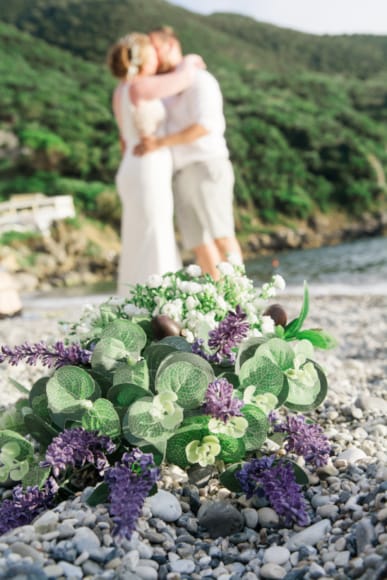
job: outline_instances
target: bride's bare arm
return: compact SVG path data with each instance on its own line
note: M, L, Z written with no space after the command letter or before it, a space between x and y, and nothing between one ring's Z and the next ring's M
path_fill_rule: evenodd
M189 55L185 57L181 65L174 71L169 73L157 75L139 77L135 81L131 83L129 90L130 98L135 105L141 100L150 100L160 98L164 98L178 93L186 89L192 84L196 70L205 66L201 58L197 55Z
M134 149L133 153L136 155L141 156L162 147L172 147L176 145L188 144L208 134L208 130L203 125L197 124L193 124L180 131L161 137L151 136L143 137L141 141Z

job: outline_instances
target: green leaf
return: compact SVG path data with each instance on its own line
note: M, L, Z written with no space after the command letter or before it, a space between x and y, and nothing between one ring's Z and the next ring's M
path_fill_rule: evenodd
M278 366L271 360L265 357L255 357L248 359L242 366L239 374L239 378L243 389L250 385L256 386L256 393L261 393L270 392L278 397L284 385L284 374Z
M337 347L337 340L332 336L328 333L322 330L318 329L308 329L296 333L295 338L300 340L304 339L309 340L316 348L325 349L329 349Z
M29 390L20 383L12 378L10 378L9 381L16 389L24 395L28 395L29 394Z
M188 444L195 440L202 440L202 438L208 434L208 430L202 428L202 426L193 424L181 428L167 441L166 458L169 463L175 464L184 469L190 464L187 458L185 449Z
M42 488L49 476L51 471L51 467L41 467L38 465L31 465L29 470L25 477L23 477L22 482L23 488L36 486Z
M245 438L237 438L231 437L217 433L216 435L221 445L221 451L218 458L226 463L234 463L243 459L246 450L245 447Z
M121 407L126 408L130 406L135 400L149 396L149 392L135 384L124 383L126 384L118 384L110 388L107 394L107 398L112 402L115 407Z
M160 393L167 391L171 391L177 394L177 403L185 409L194 409L200 406L204 401L204 397L209 383L214 377L211 367L208 364L209 370L204 370L195 364L195 365L190 362L182 360L176 362L172 362L167 365L161 364L156 377L155 390ZM176 360L174 354L170 356Z
M292 381L289 381L289 393L285 405L288 409L304 412L312 410L318 407L324 400L327 394L328 389L328 385L325 373L317 363L308 359L303 366L308 363L312 363L316 371L316 381L312 388L306 388L305 386L297 384Z
M109 497L110 493L110 489L107 483L102 482L95 488L88 498L86 502L89 506L94 507L100 504L104 504L108 502Z
M260 409L254 405L249 404L244 406L242 409L242 413L249 425L245 435L244 434L243 440L247 451L251 451L258 450L266 439L269 426L269 423L266 414Z
M285 328L285 335L284 335L286 339L290 339L294 338L296 334L300 331L309 311L309 291L306 282L304 282L304 290L303 303L301 308L300 315L289 323Z
M110 323L102 332L101 339L109 338L113 338L118 340L124 344L126 351L136 358L139 356L147 341L147 336L143 329L137 324L128 320L122 319L117 319Z
M51 412L55 414L59 414L77 412L82 409L82 403L87 400L95 400L99 395L99 391L93 378L83 369L70 365L59 368L49 380L47 384L47 389L48 405Z
M17 445L18 452L14 459L21 461L32 457L34 452L33 445L26 439L18 433L10 430L2 430L0 433L0 449L11 444Z
M158 344L166 345L168 346L172 346L174 349L178 351L191 353L192 349L192 346L187 340L180 336L168 336L160 340Z
M104 337L95 346L91 359L91 365L93 369L102 369L110 371L117 367L118 363L128 358L129 354L123 342L113 337Z
M295 475L296 481L299 485L305 486L309 484L309 479L307 474L304 469L295 462L289 459L286 460L291 464Z
M265 341L265 339L260 337L250 337L242 342L238 350L235 365L235 373L239 374L241 368L244 363L249 359L253 357L258 347L262 345Z
M101 398L94 401L93 406L85 412L82 418L82 427L88 431L96 430L103 434L108 436L113 439L117 437L121 434L121 425L119 416L112 403L106 399Z
M239 481L235 475L242 467L242 463L237 463L228 466L219 476L220 483L225 487L231 491L235 493L241 493L242 489Z
M172 435L173 431L168 431L160 423L156 421L151 413L153 406L153 398L147 397L136 401L130 406L123 419L122 424L123 435L131 444L134 436L135 440L142 439L153 445L159 450L165 445L165 441Z
M113 385L128 383L137 385L144 389L149 389L149 375L148 366L146 360L142 359L143 360L138 361L133 365L123 364L117 367L114 372L113 379Z
M156 343L152 343L144 352L144 357L147 363L149 371L150 388L154 391L155 378L159 367L163 360L169 355L177 351L175 348L169 345L162 344L161 340L160 342Z
M260 346L255 353L254 358L255 359L262 356L268 358L274 363L283 371L287 370L293 366L294 354L292 347L285 341L279 338L272 338Z
M52 439L58 435L59 430L55 428L50 424L45 421L37 415L32 413L25 416L25 423L28 431L35 440L42 444L45 449L50 444Z

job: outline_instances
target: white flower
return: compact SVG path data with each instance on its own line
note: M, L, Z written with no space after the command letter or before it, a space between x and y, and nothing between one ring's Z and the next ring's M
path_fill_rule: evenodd
M232 264L228 262L220 262L217 266L217 267L221 274L222 274L225 276L234 274L234 268Z
M189 330L185 328L181 330L181 335L188 341L186 342L193 343L195 339L195 338L194 334Z
M159 394L154 397L150 413L155 420L161 423L164 428L168 430L172 430L183 421L183 409L175 402L177 399L177 395L173 392L167 391Z
M186 269L187 274L191 276L192 277L197 277L201 276L202 272L200 266L194 264L190 264Z
M127 303L123 308L124 313L129 317L130 317L143 314L146 315L148 314L148 310L145 308L140 308L136 306L133 304Z
M184 293L191 294L196 294L202 291L202 287L201 284L191 281L179 281L178 284L179 289Z
M199 304L199 303L198 299L192 296L190 296L186 299L185 303L187 310L192 310L196 308Z
M166 315L179 323L182 317L182 308L183 304L181 299L176 299L176 300L169 302L165 303L160 310L161 313Z
M241 266L243 263L240 255L234 252L235 253L230 253L227 255L227 259L230 264L237 266Z
M223 434L231 437L238 438L243 437L246 432L248 425L248 421L243 417L237 416L235 417L231 417L225 422L219 419L211 418L208 424L208 428L210 432L218 434Z
M266 298L270 298L276 296L276 288L271 284L267 283L262 286L262 292Z
M284 279L281 275L277 274L273 276L273 283L274 287L280 290L284 290L286 286L286 283Z
M275 325L273 319L269 316L262 316L261 323L261 329L263 334L270 334L274 332Z
M150 275L147 281L147 286L151 288L157 288L161 287L163 283L163 279L160 275L154 274L152 275Z

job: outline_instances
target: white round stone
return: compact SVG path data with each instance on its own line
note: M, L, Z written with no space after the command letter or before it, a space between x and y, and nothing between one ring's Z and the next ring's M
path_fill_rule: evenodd
M152 512L153 517L157 517L161 519L166 522L172 522L177 520L182 514L182 509L179 502L176 497L172 494L164 490L159 490L157 493L149 498L150 508Z
M289 560L290 556L290 552L287 548L279 546L272 546L265 551L264 556L264 563L273 563L279 565L285 564Z

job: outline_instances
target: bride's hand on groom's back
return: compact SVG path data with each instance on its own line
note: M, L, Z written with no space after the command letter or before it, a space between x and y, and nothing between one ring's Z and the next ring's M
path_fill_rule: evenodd
M203 59L200 55L196 54L188 54L183 57L182 63L178 66L185 67L190 67L200 69L205 69L206 65Z

